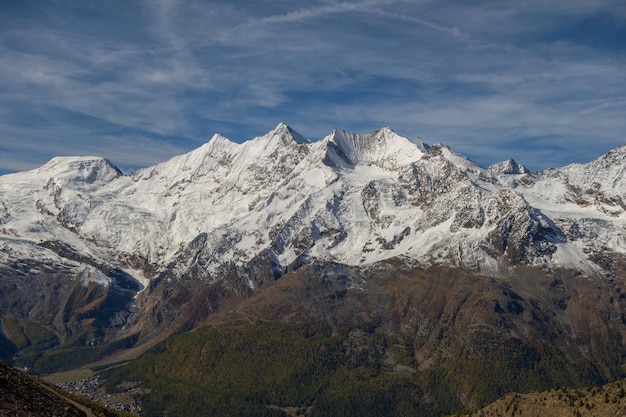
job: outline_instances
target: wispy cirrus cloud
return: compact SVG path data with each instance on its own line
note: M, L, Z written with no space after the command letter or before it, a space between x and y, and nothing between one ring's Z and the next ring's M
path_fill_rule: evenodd
M312 139L322 138L334 127L366 132L387 124L405 136L420 136L427 142L443 142L485 164L513 157L536 169L590 159L624 142L626 82L625 7L618 1L535 1L518 3L486 1L463 4L447 1L312 1L304 5L281 0L264 2L171 0L94 3L26 1L0 5L0 126L0 173L36 166L65 151L98 152L128 170L162 160L200 145L217 131L238 141L257 136L284 120Z

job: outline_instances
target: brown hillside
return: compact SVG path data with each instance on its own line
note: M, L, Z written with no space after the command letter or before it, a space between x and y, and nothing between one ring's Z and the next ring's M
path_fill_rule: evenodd
M44 384L23 373L0 362L0 416L22 417L50 416L65 417L86 417L95 415L85 408L68 400Z

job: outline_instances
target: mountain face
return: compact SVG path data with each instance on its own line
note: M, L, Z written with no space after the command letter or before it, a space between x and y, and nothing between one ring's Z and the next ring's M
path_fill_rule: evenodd
M489 166L488 170L498 173L503 174L525 174L531 172L523 165L518 163L512 159L508 159L510 160L505 161L495 164Z
M626 145L589 163L530 173L512 160L485 169L443 145L428 146L417 139L405 139L386 127L368 135L336 130L320 141L309 142L283 123L267 134L238 145L217 134L199 149L125 176L107 160L95 157L59 157L34 170L0 177L0 305L2 356L41 371L71 367L77 350L83 352L82 361L90 362L117 350L162 337L181 325L198 325L216 313L249 297L253 300L261 287L301 270L314 272L313 265L333 265L346 271L339 290L367 290L366 272L385 262L440 268L507 284L523 281L528 304L534 299L563 304L559 308L523 305L524 311L555 311L565 332L575 339L576 320L582 320L588 306L579 300L578 313L567 308L576 289L564 287L562 276L582 276L601 287L620 288L626 251ZM602 328L622 313L621 292L597 293L610 312L600 322ZM534 271L554 287L535 284L526 271ZM500 309L517 309L515 299L501 300ZM626 334L626 327L610 324L611 332ZM528 289L534 286L553 295L539 296Z

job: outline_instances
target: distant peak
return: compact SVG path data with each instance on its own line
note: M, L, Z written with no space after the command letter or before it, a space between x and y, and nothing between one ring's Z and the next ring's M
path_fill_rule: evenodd
M427 153L429 146L424 143L420 138L410 138L404 137L396 133L394 130L387 126L385 126L380 129L374 133L374 135L383 139L388 140L396 140L407 141L411 143L417 147L422 153Z
M290 126L283 122L281 122L275 127L274 131L278 132L279 131L287 131L291 129Z
M490 171L502 174L525 174L531 172L522 164L518 164L514 159L508 159L508 160L491 165L488 168Z
M112 169L112 170L119 171L119 170L111 161L106 158L95 156L58 156L53 158L41 167L40 170L48 170L72 168L93 167Z
M36 170L40 173L47 173L55 175L66 175L90 183L97 181L108 181L124 175L112 162L105 158L93 156L65 156L63 157L55 157Z
M416 160L421 158L426 148L420 140L411 140L399 135L388 127L384 127L372 133L358 134L335 128L327 139L331 153L329 161L339 158L351 165L363 163L368 164L390 164L394 161L404 163L410 160Z
M282 122L281 121L272 132L276 135L277 134L290 139L294 141L299 144L304 144L312 142L303 136L288 125Z
M384 126L376 132L374 133L378 135L386 136L394 134L394 135L396 134L394 130L387 126Z
M198 158L204 158L203 154L211 155L215 153L222 153L224 152L229 153L233 151L241 145L218 133L215 133L208 142L207 142L199 148L189 153L189 161ZM193 163L198 163L202 164L203 162L197 161Z
M218 133L215 133L211 138L208 143L220 143L233 144L234 142L222 135Z

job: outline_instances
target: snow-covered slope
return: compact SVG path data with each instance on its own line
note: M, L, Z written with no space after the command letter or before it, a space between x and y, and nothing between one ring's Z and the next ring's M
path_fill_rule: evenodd
M523 164L518 164L514 159L510 159L505 161L491 165L487 168L490 170L502 174L525 174L530 172L527 169Z
M541 264L595 271L603 270L594 260L599 251L626 253L625 145L591 163L527 174L522 166L510 161L485 169L442 145L427 146L417 139L405 139L386 127L369 135L336 130L320 141L310 142L282 123L268 133L239 145L219 135L194 151L126 176L105 159L93 157L58 157L36 170L0 177L0 262L6 265L18 259L33 258L53 264L71 262L48 242L59 242L81 257L71 260L77 271L87 262L123 269L144 283L166 269L180 278L191 272L209 281L219 280L226 265L243 265L265 252L281 267L317 259L360 265L403 255L427 263L443 263L494 275L513 264Z

